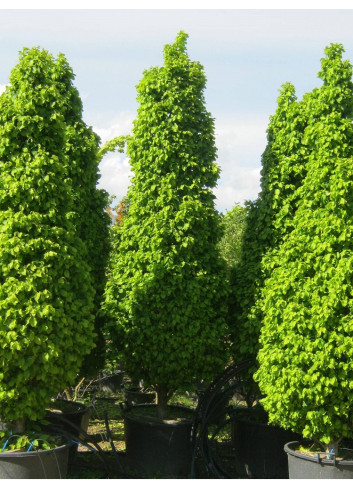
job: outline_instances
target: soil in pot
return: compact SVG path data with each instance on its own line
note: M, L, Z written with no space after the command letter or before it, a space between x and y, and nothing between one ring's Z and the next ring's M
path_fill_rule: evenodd
M314 453L308 450L303 450L302 444L296 440L285 444L284 450L288 456L289 478L292 479L353 479L353 453L351 449L345 448L340 449L337 457L328 458L326 454L318 451Z
M177 406L169 406L170 412L169 419L160 420L156 415L156 406L147 404L131 406L123 412L126 448L126 462L129 469L140 476L150 478L154 477L179 478L186 478L190 475L192 455L191 432L194 415L194 410Z

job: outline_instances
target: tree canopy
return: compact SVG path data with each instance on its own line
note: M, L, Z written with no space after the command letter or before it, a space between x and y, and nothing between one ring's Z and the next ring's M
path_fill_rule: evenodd
M0 418L17 424L17 428L23 428L26 419L37 419L41 417L50 397L73 381L82 361L82 356L89 353L93 346L93 309L94 291L89 267L86 260L87 248L77 233L76 192L67 171L70 161L66 145L68 140L68 127L66 122L71 112L80 107L80 102L72 90L73 73L64 56L60 55L55 59L47 51L34 48L21 51L19 62L11 72L10 83L0 98L0 317L0 339L2 350L0 361ZM72 97L69 102L63 98L63 92Z
M261 349L258 357L260 368L255 376L265 397L263 403L269 414L270 421L319 441L329 448L335 448L338 441L344 436L352 436L352 400L353 372L351 359L353 351L352 291L353 275L353 207L353 133L352 128L353 100L352 67L348 61L342 59L343 46L332 43L326 50L319 75L324 83L303 98L308 122L303 134L302 144L308 156L305 179L298 192L297 209L283 241L272 258L271 272L263 289L264 324L261 335Z
M128 142L128 153L134 176L127 195L130 210L120 225L118 251L113 252L107 286L105 308L112 318L111 336L123 358L125 367L133 378L143 378L146 383L157 388L160 403L165 403L171 390L182 386L194 380L209 379L224 366L227 355L224 344L226 328L225 324L227 284L225 262L220 258L217 246L221 231L218 215L214 207L213 188L219 175L219 169L215 162L214 121L206 109L203 92L206 81L202 66L197 62L190 61L186 51L187 34L180 32L173 44L164 47L164 66L147 69L137 87L139 107L131 138Z
M230 319L232 326L232 354L234 361L251 360L255 365L249 369L248 400L250 406L259 393L258 386L253 385L252 377L255 367L261 329L263 325L262 300L262 288L272 266L272 257L286 234L292 227L291 221L296 209L297 192L301 185L305 171L305 153L302 146L303 130L306 120L302 102L297 101L294 85L285 82L281 87L275 114L271 117L267 132L267 146L262 156L261 189L258 197L255 201L246 203L246 217L244 233L242 239L240 259L233 269L231 274Z

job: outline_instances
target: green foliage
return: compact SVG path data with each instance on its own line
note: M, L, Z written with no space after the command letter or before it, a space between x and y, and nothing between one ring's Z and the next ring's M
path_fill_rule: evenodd
M218 214L214 208L214 196L211 189L216 183L220 170L214 162L216 156L213 119L205 108L203 93L205 78L202 66L197 62L190 62L186 52L186 34L180 32L174 44L166 46L164 50L164 65L147 70L137 88L139 105L137 118L134 123L132 136L128 143L128 152L134 176L127 198L130 204L128 213L123 219L113 251L106 291L105 307L112 320L110 335L127 371L132 378L143 378L147 385L162 386L168 390L175 389L195 379L209 379L225 365L227 354L225 343L226 325L225 321L227 289L226 267L218 252L217 245L221 232Z
M79 138L67 121L76 117L74 113L81 110L81 102L72 87L73 74L62 54L55 59L46 51L33 48L22 50L18 64L11 73L10 84L0 98L0 165L1 171L0 198L0 342L2 351L0 359L0 419L10 423L20 420L40 418L51 396L73 382L85 354L89 353L93 345L93 325L94 297L90 269L87 263L87 249L77 231L77 203L80 193L68 168L75 168L68 147L69 141L74 141L78 152Z
M14 434L8 431L0 431L0 452L17 451L29 451L48 450L63 445L62 439L56 435L52 435L39 432L31 431L25 434Z
M342 60L343 46L334 44L325 49L326 56L322 61L322 71L318 74L325 83L303 98L308 123L303 133L302 144L308 157L305 178L297 193L296 211L276 252L271 255L271 262L263 291L264 324L261 336L261 348L258 358L260 366L256 378L265 397L263 404L269 415L270 421L317 440L329 447L335 445L343 436L352 437L353 375L352 359L353 349L353 325L352 314L353 300L353 132L352 128L353 100L352 68L349 62Z
M95 347L85 359L80 370L80 376L95 376L104 363L105 345L103 335L104 320L100 310L105 284L105 271L109 250L109 230L110 220L105 210L109 201L109 197L106 191L96 187L100 176L98 166L101 160L105 154L116 149L121 152L124 148L126 136L117 137L105 143L103 147L99 148L100 138L84 122L82 118L82 104L77 90L72 83L74 76L64 57L59 57L66 73L66 79L61 80L61 85L57 87L60 92L61 113L63 114L65 126L65 153L67 157L66 173L71 182L72 189L73 205L76 215L75 223L77 236L84 242L86 253L82 256L90 267L91 282L95 292L94 303L94 311Z
M95 291L94 304L94 325L96 337L95 347L85 359L80 372L80 376L95 376L100 368L104 365L105 344L103 335L104 319L100 309L104 291L106 279L105 270L109 253L109 234L110 218L106 211L109 200L108 193L104 190L96 188L100 177L98 166L103 154L113 150L122 143L119 138L109 141L99 150L99 137L82 121L81 113L76 113L76 119L68 129L71 134L66 146L67 154L71 163L68 169L68 175L71 180L74 191L74 205L76 213L76 227L78 235L84 243L87 251L85 258L91 270L91 278L93 287Z
M108 152L110 152L115 151L117 148L118 152L123 152L126 144L126 140L129 139L125 136L118 136L120 137L116 137L111 140L107 141L100 149L98 155L100 161Z
M246 220L242 243L241 259L232 270L231 284L232 290L230 309L230 322L233 326L232 335L233 344L232 351L234 362L249 359L255 363L259 347L259 338L263 320L261 301L261 293L264 282L271 268L272 255L292 227L292 219L297 206L297 193L302 183L305 173L306 153L302 146L303 130L307 122L302 102L297 102L294 88L289 82L282 86L275 115L271 117L267 133L268 144L262 156L261 190L257 201L246 203ZM251 383L249 404L258 396L258 387ZM254 369L250 369L249 374L253 375Z
M218 245L221 256L226 262L229 269L235 266L240 261L243 236L246 222L246 208L238 204L234 206L235 207L221 216L221 223L223 230L223 235Z

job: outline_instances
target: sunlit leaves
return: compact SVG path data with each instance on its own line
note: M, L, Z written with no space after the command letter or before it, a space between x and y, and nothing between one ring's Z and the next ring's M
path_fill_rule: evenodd
M82 132L74 129L74 119L81 114L82 106L77 91L72 87L73 73L62 54L56 60L47 52L34 48L20 53L20 61L10 75L10 84L0 98L0 342L1 346L0 367L0 419L10 422L25 418L36 419L41 417L50 397L73 381L82 361L82 356L90 351L93 345L93 297L92 280L87 260L87 249L80 237L76 205L80 196L74 176L75 161L73 157L87 141L81 139ZM77 148L69 152L68 146Z
M241 255L241 250L246 221L246 208L238 204L221 216L221 220L223 231L223 235L219 243L219 248L221 255L226 261L229 269L235 266L240 261Z
M260 366L256 377L265 396L264 403L272 422L328 444L353 435L352 420L352 393L353 371L351 358L353 353L353 239L353 145L352 116L353 100L352 69L350 63L342 60L343 46L333 45L326 48L320 75L324 82L323 86L306 95L303 100L308 122L304 132L303 145L308 156L304 181L297 194L296 211L286 229L283 241L271 257L271 268L267 260L268 276L262 294L264 318L261 340L262 347L258 356Z
M271 255L281 243L285 235L292 227L292 219L297 206L297 192L301 185L304 176L307 157L302 145L303 131L307 124L302 102L297 102L294 86L287 82L281 88L275 114L271 117L267 132L268 144L262 156L261 191L256 201L247 203L246 225L243 237L241 259L232 270L232 290L230 307L233 345L232 350L233 357L236 362L249 358L255 363L259 345L259 337L263 323L262 302L261 293L265 278L271 270L272 264ZM251 389L258 395L256 386Z
M164 385L169 389L179 387L191 380L212 378L216 372L224 366L227 354L224 342L226 330L225 317L227 286L225 263L219 257L217 245L220 235L219 218L215 209L212 189L219 175L219 169L215 163L214 121L205 108L204 96L205 78L201 64L189 60L186 50L186 34L181 32L173 45L165 47L163 66L146 70L137 88L139 105L137 118L134 123L132 137L128 142L128 152L134 176L127 195L129 210L115 234L107 287L105 308L112 318L110 334L128 372L135 378L143 378L147 384Z

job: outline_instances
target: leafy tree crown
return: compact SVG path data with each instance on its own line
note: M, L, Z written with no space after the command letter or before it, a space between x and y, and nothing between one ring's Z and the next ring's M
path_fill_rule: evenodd
M0 98L0 277L0 339L2 350L0 361L0 419L10 422L41 417L50 397L73 381L82 361L82 356L90 351L93 345L92 313L94 292L91 283L90 270L84 258L88 251L76 231L75 192L67 172L69 161L65 146L67 138L65 119L70 111L62 97L63 90L70 86L73 74L62 54L55 60L47 51L33 48L22 50L18 64L11 73L10 84ZM80 108L80 102L73 93L71 101Z
M214 207L213 187L219 174L219 167L215 164L214 125L212 117L205 109L203 93L205 78L201 64L190 61L186 52L187 35L180 32L174 44L164 48L164 65L146 70L137 88L139 105L137 118L134 123L132 136L128 143L128 151L134 176L128 192L129 211L122 221L112 255L106 294L105 306L112 319L110 335L122 357L127 370L134 378L143 378L147 384L166 386L170 390L194 379L209 378L225 364L225 300L227 289L225 262L219 257L217 243L221 233L218 215Z
M335 446L343 436L352 437L352 400L353 372L351 359L353 351L352 295L353 251L353 186L352 159L353 155L352 106L353 96L351 79L352 71L351 65L342 59L342 45L331 45L326 51L320 74L325 84L304 97L308 120L303 139L308 155L306 173L299 195L291 230L284 238L276 253L272 255L272 271L263 289L264 324L261 335L261 349L258 357L260 366L256 378L265 396L263 403L269 414L270 421L319 441L327 447Z

